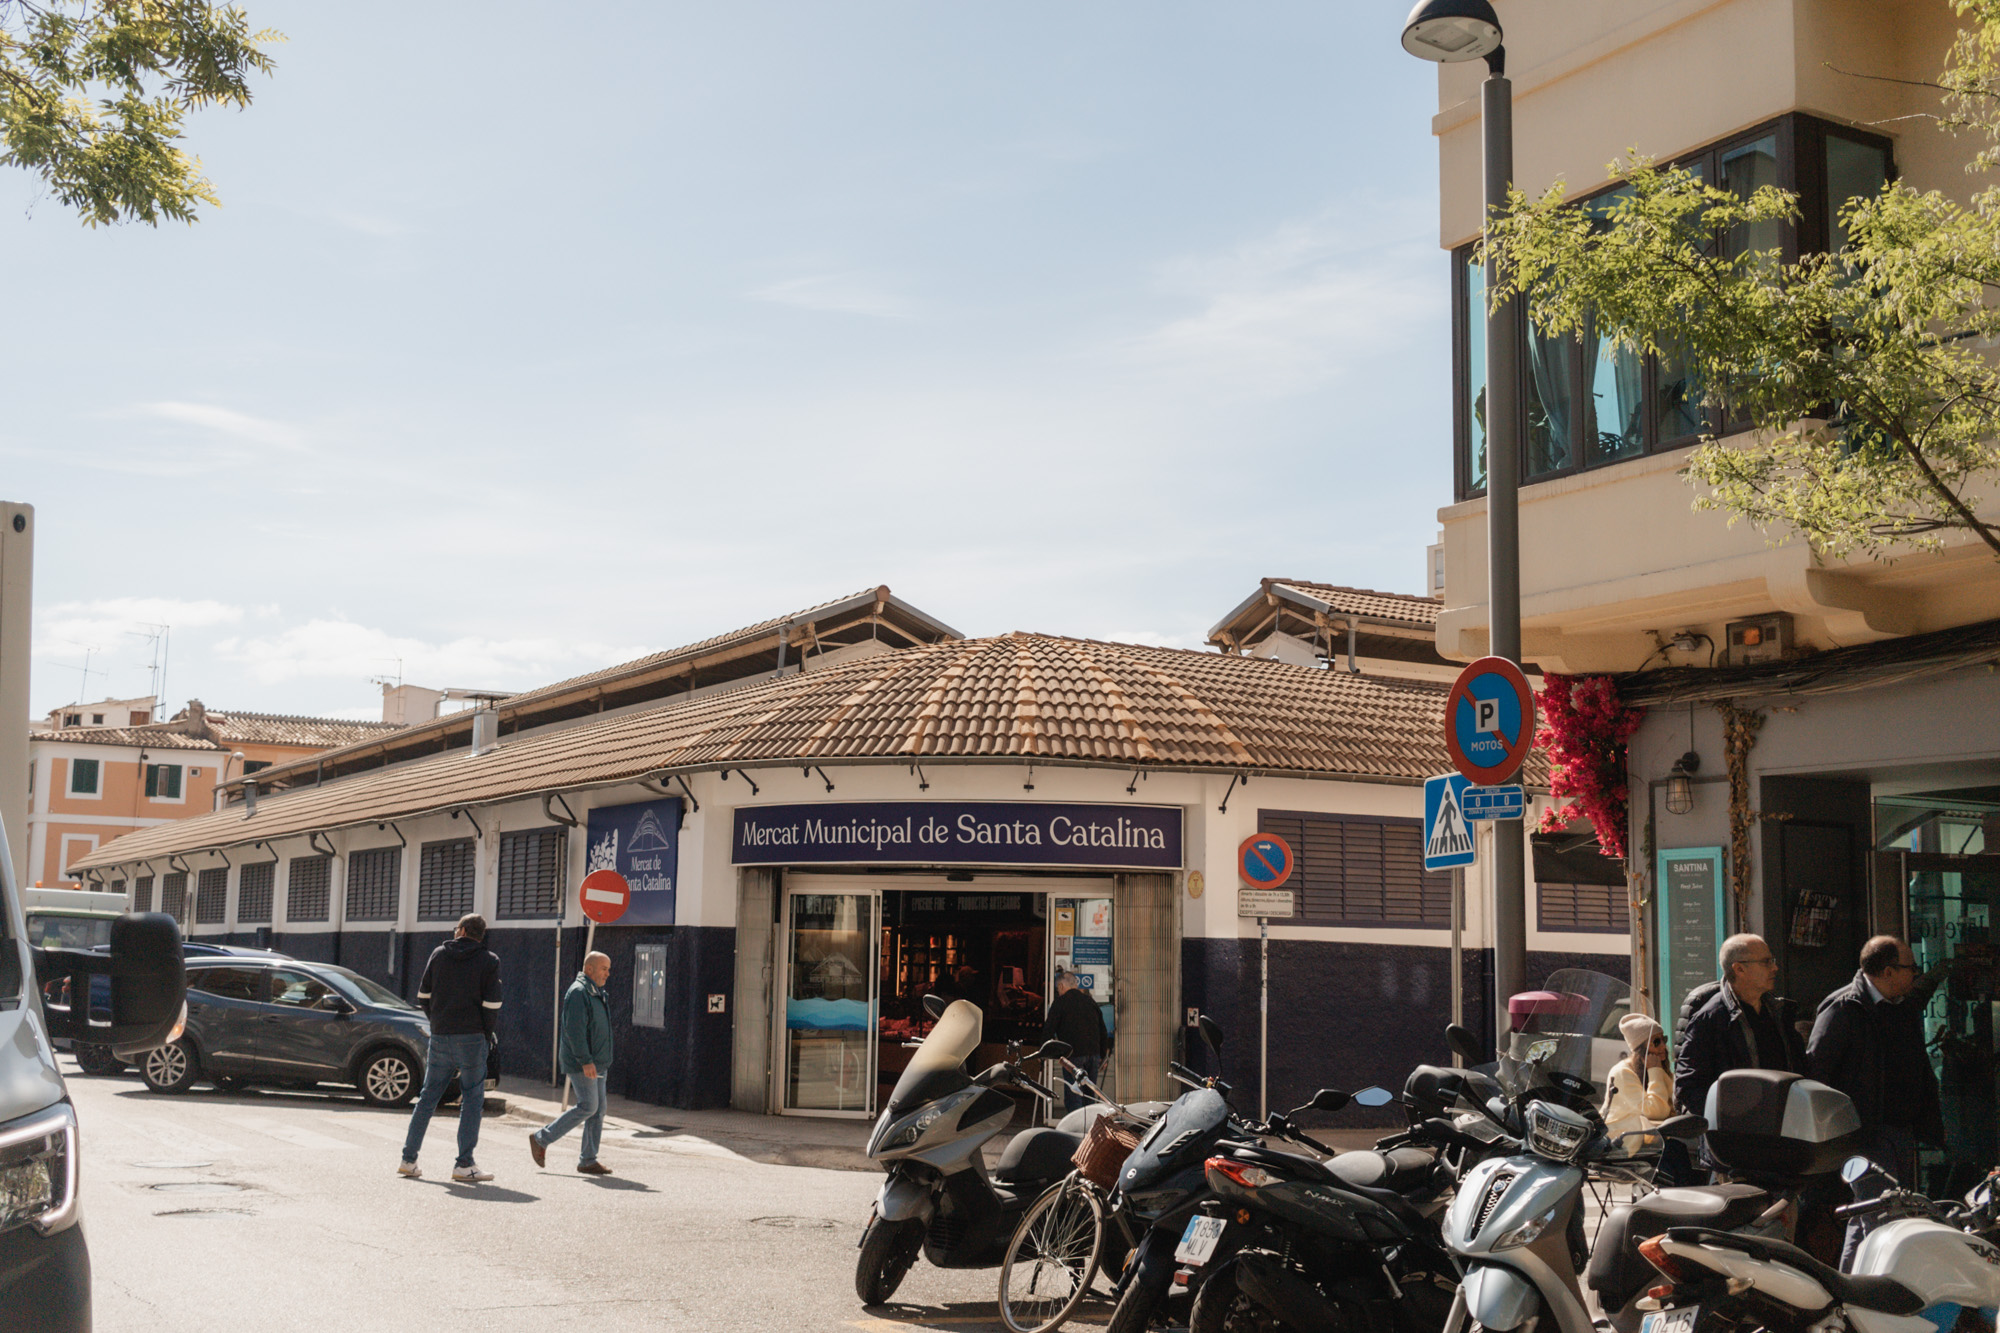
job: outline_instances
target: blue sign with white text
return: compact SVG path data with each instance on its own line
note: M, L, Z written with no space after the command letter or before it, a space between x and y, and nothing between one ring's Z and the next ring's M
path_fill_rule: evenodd
M1424 869L1431 871L1471 865L1476 861L1475 843L1465 818L1464 801L1471 784L1460 774L1448 774L1427 779L1425 784L1424 845Z
M1497 786L1470 786L1464 791L1462 808L1465 817L1470 820L1519 820L1525 816L1525 789L1517 783Z
M683 802L679 796L626 805L594 808L588 812L588 857L585 874L601 869L612 869L624 877L631 891L629 907L618 925L675 925L678 840Z
M832 802L738 807L734 812L732 865L890 864L1035 866L1174 871L1182 866L1182 812L1179 807L1035 802L892 801L888 802Z

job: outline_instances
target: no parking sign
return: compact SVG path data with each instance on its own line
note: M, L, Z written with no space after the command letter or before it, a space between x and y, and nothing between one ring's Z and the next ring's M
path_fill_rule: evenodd
M1493 786L1506 783L1518 772L1531 749L1536 731L1536 714L1533 691L1518 665L1502 657L1486 657L1468 664L1459 675L1446 701L1443 736L1454 766L1472 785Z

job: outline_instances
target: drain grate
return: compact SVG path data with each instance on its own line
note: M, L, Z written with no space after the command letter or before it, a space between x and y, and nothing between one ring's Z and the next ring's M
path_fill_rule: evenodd
M184 1161L151 1160L132 1163L135 1168L150 1170L197 1170L213 1166L213 1162L192 1160Z
M178 1194L227 1194L244 1191L246 1186L229 1182L211 1181L175 1181L158 1183L146 1187L154 1191Z
M829 1219L780 1215L761 1217L750 1219L751 1224L784 1229L834 1229L837 1224Z

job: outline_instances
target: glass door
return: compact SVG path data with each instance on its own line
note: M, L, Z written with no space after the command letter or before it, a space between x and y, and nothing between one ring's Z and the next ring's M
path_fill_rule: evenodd
M781 1106L788 1112L866 1117L874 1112L877 1001L879 897L868 891L817 892L788 890L786 902L782 1020Z
M2000 1102L2000 953L1995 911L2000 908L2000 855L1946 855L1906 853L1903 858L1911 946L1922 975L1918 986L1934 985L1924 1005L1924 1028L1934 1070L1938 1074L1949 1155L1928 1154L1923 1187L1936 1198L1964 1192L1993 1160L2000 1156L2000 1128L1995 1125Z

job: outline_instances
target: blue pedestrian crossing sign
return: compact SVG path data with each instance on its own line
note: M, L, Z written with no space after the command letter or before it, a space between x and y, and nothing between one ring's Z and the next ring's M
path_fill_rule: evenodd
M1474 838L1465 816L1465 797L1472 784L1464 777L1456 773L1432 777L1425 782L1424 823L1424 862L1427 872L1471 865L1476 859Z
M1467 820L1519 820L1525 817L1525 789L1519 783L1495 786L1469 786L1462 795L1462 812Z

